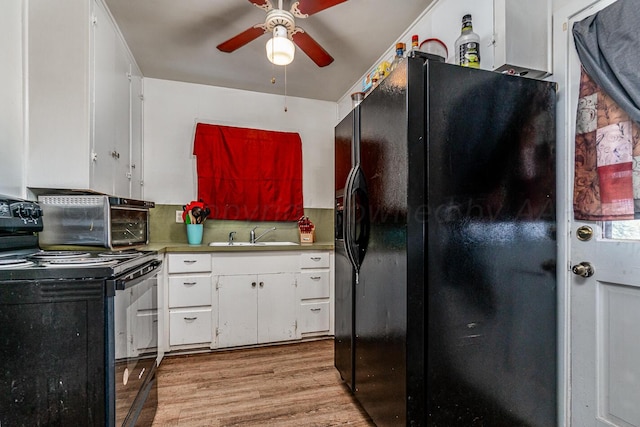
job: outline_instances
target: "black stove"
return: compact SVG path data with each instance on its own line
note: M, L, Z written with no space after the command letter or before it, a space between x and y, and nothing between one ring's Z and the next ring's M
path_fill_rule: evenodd
M78 248L70 250L43 250L38 247L38 232L43 230L46 219L36 202L0 196L0 324L3 328L0 350L0 425L86 425L115 426L151 425L157 406L157 390L156 379L158 323L157 278L161 263L155 251L131 249L116 251Z

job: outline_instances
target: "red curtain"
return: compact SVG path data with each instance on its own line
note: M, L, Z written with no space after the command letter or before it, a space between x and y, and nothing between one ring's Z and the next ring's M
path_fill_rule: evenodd
M269 131L198 123L196 127L194 146L197 164L198 186L198 198L204 201L212 211L210 218L236 220L271 221L284 221L297 220L304 214L302 190L302 153L300 136L296 133Z

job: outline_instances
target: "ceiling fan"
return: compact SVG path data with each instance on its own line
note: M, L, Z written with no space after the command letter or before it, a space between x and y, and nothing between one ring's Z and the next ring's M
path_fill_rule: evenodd
M302 51L320 67L324 67L332 63L334 58L303 29L295 25L295 18L304 18L348 0L300 0L293 2L289 11L283 10L282 5L282 0L278 0L278 9L274 8L270 0L248 0L255 6L267 12L266 18L264 23L257 24L220 44L216 47L221 51L230 53L256 39L264 33L273 33L273 38L269 42L273 43L279 38L293 41ZM293 45L288 41L291 45L290 62L293 58ZM272 45L267 44L267 55L269 56ZM276 63L270 56L270 61ZM289 63L285 62L279 65Z

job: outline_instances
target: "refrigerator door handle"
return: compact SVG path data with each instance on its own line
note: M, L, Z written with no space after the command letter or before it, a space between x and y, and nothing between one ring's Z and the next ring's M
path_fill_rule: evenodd
M355 269L357 274L364 259L366 253L370 232L370 212L366 182L362 171L359 165L355 166L350 173L345 191L345 247L348 257Z
M347 257L355 270L358 272L359 266L354 256L352 237L352 220L354 216L352 212L353 208L353 202L352 191L354 176L356 172L356 168L352 168L349 172L346 182L344 193L344 202L343 225L343 234L345 250Z

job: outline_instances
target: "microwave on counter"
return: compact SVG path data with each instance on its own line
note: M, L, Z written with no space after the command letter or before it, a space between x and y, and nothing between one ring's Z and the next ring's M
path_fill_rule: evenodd
M118 250L148 244L149 238L149 209L155 206L153 202L143 201L98 194L74 195L57 195L38 195L38 201L43 213L43 229L38 236L40 246L68 245L97 246Z

